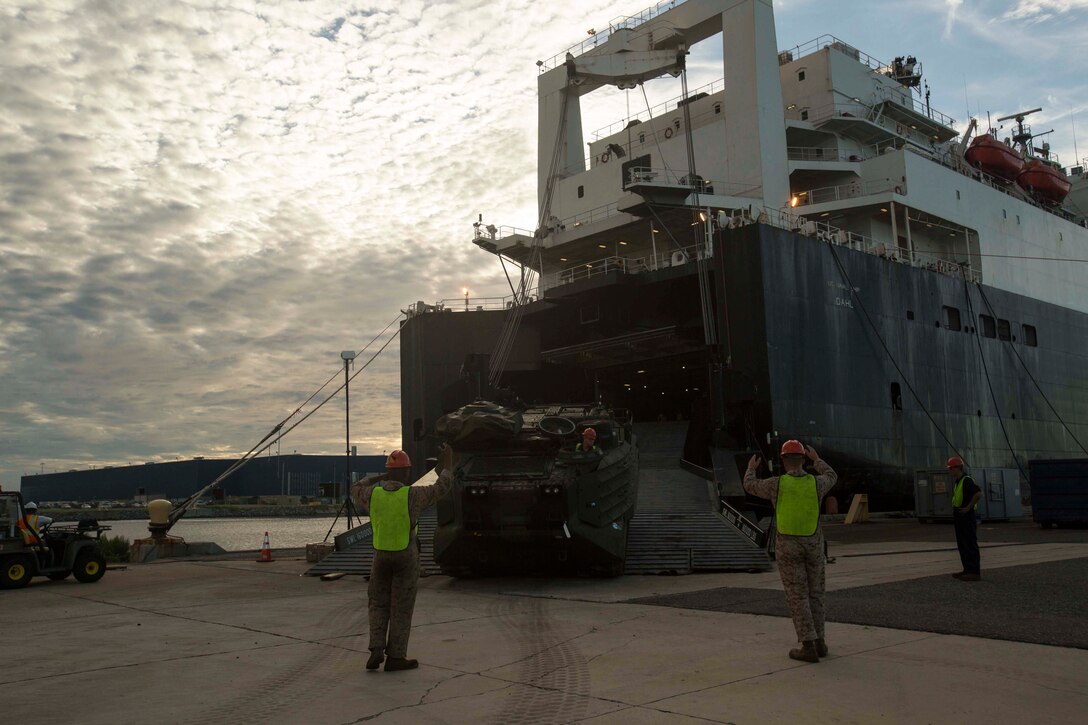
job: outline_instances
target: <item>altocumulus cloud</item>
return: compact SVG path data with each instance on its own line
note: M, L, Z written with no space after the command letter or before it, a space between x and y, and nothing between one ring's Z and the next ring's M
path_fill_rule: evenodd
M654 4L647 0L565 0L329 1L182 0L133 2L0 0L0 464L0 483L9 485L44 462L48 470L198 455L242 453L336 370L340 349L359 348L410 302L456 296L464 283L484 294L503 294L506 284L493 258L469 244L470 224L481 211L487 220L527 227L535 220L536 62L587 36L586 30ZM910 24L880 3L789 1L776 3L779 46L786 48L831 31L878 57L915 53L924 59L936 107L957 115L967 75L973 113L979 98L995 115L1045 104L1056 147L1069 159L1060 136L1088 94L1069 49L1084 47L1087 0L909 0ZM353 387L353 442L366 452L392 448L400 440L397 343ZM309 452L340 452L342 418L320 414L285 440L287 447ZM640 93L616 94L587 111L587 132L643 109ZM692 88L719 78L720 44L706 43L692 55ZM648 83L651 104L680 94L675 80L659 93Z
M456 295L463 284L497 294L505 285L494 259L467 243L476 211L504 219L535 217L535 121L535 59L559 49L550 33L511 48L512 19L574 38L590 17L612 17L617 7L603 1L579 3L577 13L533 2L172 2L0 2L0 339L0 484L14 484L20 473L100 464L243 452L337 369L339 349L359 348L411 301ZM363 451L382 451L399 442L397 348L395 343L353 387L353 438ZM319 414L285 441L288 447L312 452L341 450L341 418Z

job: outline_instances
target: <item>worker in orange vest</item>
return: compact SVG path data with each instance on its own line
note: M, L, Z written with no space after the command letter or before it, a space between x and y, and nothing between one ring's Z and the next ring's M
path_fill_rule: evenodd
M28 502L24 508L24 514L19 520L17 525L21 532L24 539L24 543L28 546L39 545L46 545L41 535L41 530L52 523L53 519L47 516L39 516L37 512L39 506L34 502Z

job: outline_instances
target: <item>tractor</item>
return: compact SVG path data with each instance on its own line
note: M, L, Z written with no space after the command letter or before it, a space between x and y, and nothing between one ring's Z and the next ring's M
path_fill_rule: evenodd
M102 526L93 520L47 525L35 536L25 537L19 523L25 513L21 494L17 492L0 492L0 588L13 589L25 587L34 576L43 576L53 580L63 580L72 574L78 582L93 583L101 579L106 569L106 562L97 541L103 531L109 530L109 526Z

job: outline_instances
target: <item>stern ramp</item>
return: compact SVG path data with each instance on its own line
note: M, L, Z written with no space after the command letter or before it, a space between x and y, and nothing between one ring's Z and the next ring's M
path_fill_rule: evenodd
M715 571L767 571L773 568L766 550L746 536L719 513L712 483L679 467L687 424L682 422L640 424L636 426L639 449L640 469L637 511L630 524L625 574L685 574ZM306 572L309 577L338 572L369 576L373 556L371 524L366 523L338 537L336 550ZM418 523L421 546L421 570L436 575L440 571L433 559L433 536L437 524L433 506L422 514Z

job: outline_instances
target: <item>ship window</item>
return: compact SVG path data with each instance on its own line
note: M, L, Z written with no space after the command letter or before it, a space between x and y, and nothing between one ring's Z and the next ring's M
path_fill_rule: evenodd
M900 384L896 382L891 382L890 389L891 403L894 410L902 411L903 405Z
M806 71L805 70L801 70L797 72L798 81L800 82L805 80L806 75Z
M809 113L808 109L802 109L800 112L800 119L803 120L808 120L809 114Z
M639 137L639 143L641 144L645 143L645 134L640 132Z
M599 319L599 305L591 305L589 306L583 306L580 310L580 320L581 324L589 324L597 322Z
M961 194L960 190L956 190L956 198L957 200L961 199Z
M960 312L957 307L943 306L944 320L944 325L948 330L959 331L961 328Z
M679 118L675 119L674 120L674 127L678 130L679 130L681 126L681 122Z
M908 320L914 320L914 314L912 310L907 310L906 312L906 316Z
M1004 208L1002 211L1003 217L1003 219L1007 219L1007 212Z
M979 315L979 321L983 336L990 338L996 338L996 327L994 318L987 315Z
M1034 347L1037 347L1037 335L1035 326L1025 324L1023 327L1024 344Z
M1016 219L1019 226L1020 222L1021 224L1020 219L1020 215L1016 215Z
M998 338L1003 341L1011 341L1011 328L1008 320L998 319L997 326Z
M580 184L577 188L577 194L578 198L583 198L584 196L584 186Z
M721 105L720 103L716 103L715 105L714 103L714 112L716 115L721 113Z

